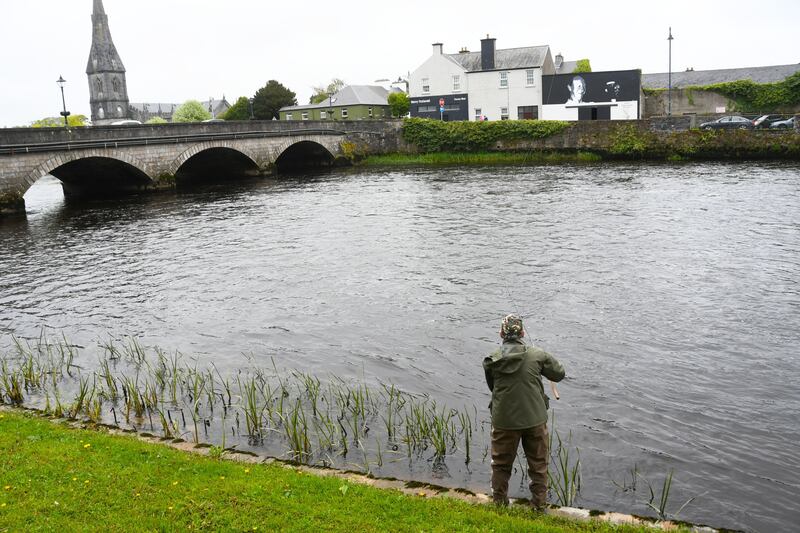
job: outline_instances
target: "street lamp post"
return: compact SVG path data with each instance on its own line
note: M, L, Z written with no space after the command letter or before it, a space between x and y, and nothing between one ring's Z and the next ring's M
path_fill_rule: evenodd
M60 74L57 83L61 90L63 110L60 114L64 119L66 129L69 127L68 121L68 117L71 113L66 110L65 98L64 93L64 86L66 82Z
M671 74L672 76L671 61L671 49L673 38L671 31L671 27L669 27L669 34L668 38L669 46L669 62L668 85L668 116L671 116L672 112L671 99L672 83Z
M329 101L330 119L334 121L334 115L333 104L336 100L331 93L329 96Z

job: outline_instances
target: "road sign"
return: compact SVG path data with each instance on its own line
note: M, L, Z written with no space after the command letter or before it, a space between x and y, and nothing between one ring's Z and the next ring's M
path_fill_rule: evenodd
M443 113L445 109L444 106L441 106L440 109L440 113Z
M445 103L445 100L442 98L440 98L439 101L439 105L440 107L444 107Z

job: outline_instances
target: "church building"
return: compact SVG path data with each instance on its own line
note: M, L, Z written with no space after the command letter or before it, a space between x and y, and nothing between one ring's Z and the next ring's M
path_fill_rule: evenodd
M94 0L94 7L92 16L93 30L91 50L86 72L88 77L90 93L91 121L96 125L103 125L129 118L129 101L126 80L126 71L124 66L113 42L102 0Z

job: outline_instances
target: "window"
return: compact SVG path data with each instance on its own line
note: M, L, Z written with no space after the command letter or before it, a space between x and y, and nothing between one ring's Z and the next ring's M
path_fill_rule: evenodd
M529 86L534 86L535 84L535 71L531 69L532 70L526 70L526 85Z
M517 118L521 120L533 120L538 119L538 106L519 106Z
M508 72L504 71L499 73L500 75L500 88L507 88L508 86Z
M341 116L343 119L348 118L348 109L346 108L342 108L341 111Z
M370 107L368 109L368 115L371 119L373 116L373 109L374 108Z
M453 75L453 91L460 91L460 75Z
M327 112L325 111L321 111L320 114L320 119L324 120L327 119Z
M308 112L302 112L301 116L302 120L308 120Z
M292 113L287 113L286 116L286 120L288 121L292 120Z
M429 93L430 89L429 78L422 78L422 92L425 93Z
M508 109L507 107L501 107L500 112L501 120L509 120Z
M460 110L460 106L458 105L448 105L444 106L444 111L447 112L458 111Z
M482 109L480 108L475 108L474 112L474 116L476 121L481 121L483 120Z
M418 108L418 112L420 113L424 113L435 112L439 109L435 106L419 106Z

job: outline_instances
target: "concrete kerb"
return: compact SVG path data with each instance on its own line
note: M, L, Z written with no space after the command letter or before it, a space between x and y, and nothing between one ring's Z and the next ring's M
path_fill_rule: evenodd
M395 490L409 496L429 498L451 498L477 505L492 505L492 500L489 495L412 481L407 481L391 478L379 478L361 473L330 468L304 465L282 458L262 454L258 454L227 448L220 454L220 460L246 464L272 464L304 474L322 477L333 477L353 483L370 486L384 490ZM125 429L116 426L75 419L59 419L45 414L37 409L0 405L0 412L29 413L46 420L75 429L85 429L105 432L110 435L127 436L149 444L166 446L183 452L209 457L212 445L205 443L194 444L182 439L168 439L148 433ZM545 509L544 514L585 522L595 521L618 525L640 526L663 531L690 531L694 533L721 533L717 529L706 526L699 526L669 521L662 521L613 512L601 512L578 508L550 505ZM527 499L512 500L510 506L528 508L529 503Z

